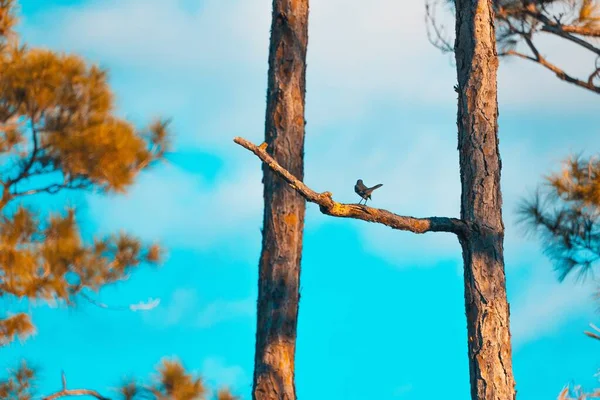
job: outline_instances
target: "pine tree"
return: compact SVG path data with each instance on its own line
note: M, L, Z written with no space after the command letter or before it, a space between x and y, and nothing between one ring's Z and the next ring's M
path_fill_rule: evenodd
M306 186L301 177L288 170L266 151L266 143L257 146L242 138L234 138L235 142L254 153L262 162L308 201L318 204L322 213L337 217L358 219L382 224L392 228L421 234L428 232L445 232L455 234L462 247L464 264L465 304L467 317L471 394L473 400L514 400L516 394L513 374L509 324L509 310L506 293L503 250L504 228L501 209L500 173L501 165L498 144L497 72L498 64L492 2L488 0L457 0L456 55L458 86L458 143L462 190L460 219L443 217L417 218L395 214L388 211L357 204L342 204L334 201L330 192L318 193Z
M234 395L226 388L222 388L213 396L206 387L202 379L198 376L188 372L180 361L176 359L164 359L156 366L156 373L149 383L142 383L129 379L116 390L117 397L111 397L121 400L205 400L211 398L218 400L240 400L240 398ZM36 392L35 386L36 374L35 370L23 362L19 368L10 372L9 376L0 381L0 398L4 400L29 400L40 397ZM110 398L95 390L87 389L73 389L68 387L66 377L63 372L62 389L51 394L41 396L41 400L53 400L67 397L86 396L100 400L109 400Z
M561 172L549 175L546 179L546 184L541 187L533 198L523 201L519 210L522 223L542 239L545 252L553 262L560 282L574 272L580 280L590 274L600 259L600 161L591 158L573 157L565 162Z
M535 62L555 73L559 79L596 93L600 94L600 48L597 41L600 36L600 2L595 0L493 0L497 29L496 34L500 56L514 56ZM576 270L580 278L585 277L600 258L600 248L597 216L600 205L600 163L591 158L571 157L565 161L561 173L550 175L534 197L522 202L519 212L522 220L533 232L541 237L546 254L553 260L560 282L572 272ZM547 34L569 42L587 51L595 57L595 63L586 79L573 77L544 57L535 45L535 38L543 34ZM431 42L444 51L454 51L454 47L449 44L436 21L434 13L436 1L427 3L428 28ZM529 54L518 51L518 45L525 46ZM443 0L454 6L455 0Z
M253 400L295 400L296 396L294 383L296 338L299 302L300 273L305 209L305 200L268 168L263 167L264 197L265 206L262 232L263 236L259 268L255 362L253 385ZM309 0L273 0L269 61L265 139L265 150L296 176L303 180L304 169L305 99L306 59L308 37Z
M600 2L594 0L493 0L493 5L499 56L504 57L516 57L533 62L554 73L559 79L600 95L600 47L597 42L600 35ZM568 275L576 274L577 279L583 279L591 273L600 259L600 232L598 219L600 215L600 163L592 158L572 157L565 161L561 173L550 175L532 198L524 200L519 208L520 222L529 232L541 238L544 251L553 262L559 281L563 281ZM587 76L578 77L569 73L559 66L561 61L550 61L537 46L536 39L545 34L569 43L590 54L594 60ZM442 2L449 3L454 11L455 0L428 0L426 5L428 34L431 42L445 52L454 52L454 47L444 36L442 27L436 19L435 8ZM577 390L572 394L567 387L560 395L560 399L583 398L586 394ZM585 332L589 336L598 338L597 333Z
M515 57L532 62L555 74L557 78L586 90L600 94L600 47L597 42L600 35L600 2L596 0L493 0L499 57ZM543 55L543 50L538 47L537 39L543 35L548 35L571 44L589 54L594 59L590 62L588 75L576 76L559 65L565 60L552 61ZM449 38L445 36L443 26L439 21L438 8L447 2L453 12L455 0L426 0L428 34L430 41L443 52L454 52L454 47Z
M44 214L25 199L74 191L92 191L100 193L125 193L140 173L161 159L169 148L169 135L166 121L157 120L141 131L117 115L106 72L78 56L22 46L13 30L17 21L15 0L0 0L0 296L29 300L60 301L72 306L77 297L125 278L136 268L144 264L155 265L160 263L162 250L156 245L144 245L137 239L123 233L85 240L81 232L74 209L56 210ZM119 398L126 400L204 400L210 398L218 400L240 400L224 387L212 396L200 377L189 373L178 360L164 359L157 368L157 374L150 383L145 384L130 380L119 389ZM40 397L36 392L35 371L24 362L4 379L0 380L0 398L8 400L28 400ZM26 313L5 316L0 322L0 345L6 345L17 337L23 339L34 332L34 325ZM45 400L76 396L88 396L101 400L109 399L93 389L70 389L63 373L62 389L54 393L40 396Z
M577 280L583 280L592 274L600 259L600 162L591 158L573 157L565 161L561 172L552 174L546 177L546 184L541 186L532 198L524 200L519 208L520 222L524 228L541 239L544 252L552 261L559 280L563 282L569 275L575 275ZM600 388L593 393L586 393L579 387L572 388L568 386L559 394L559 400L583 400L587 398L600 397ZM590 323L592 331L584 331L586 335L596 340L600 339L600 328ZM600 300L600 290L596 296Z
M58 53L47 50L22 46L13 30L16 20L14 0L0 0L0 296L29 300L61 301L71 306L78 294L98 290L106 285L123 279L134 269L144 264L156 264L160 262L161 251L157 245L144 245L137 239L123 233L84 240L73 207L44 213L34 207L28 198L74 191L116 192L123 193L130 187L139 173L161 159L170 144L166 121L157 121L140 130L116 115L114 100L105 71L75 55ZM16 337L23 339L34 332L34 324L26 313L0 316L0 346L8 344Z

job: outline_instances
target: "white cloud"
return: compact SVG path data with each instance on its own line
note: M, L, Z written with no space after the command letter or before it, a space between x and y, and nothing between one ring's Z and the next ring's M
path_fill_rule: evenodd
M218 299L209 304L198 313L196 322L199 327L210 327L222 322L232 319L243 317L249 317L254 316L256 309L256 304L253 298L247 298L249 299L235 300L234 301Z
M180 68L191 70L201 67L218 67L216 65L263 58L267 51L270 12L268 1L204 0L202 6L194 10L183 8L175 1L166 2L158 0L97 0L69 7L62 7L47 11L39 17L43 25L39 25L39 21L25 21L27 37L35 42L44 41L89 55L102 61L131 67L163 70L166 66L170 71ZM46 30L42 26L52 22L61 29Z
M177 120L183 121L179 144L218 148L229 168L215 186L170 165L143 176L127 196L90 199L90 209L105 232L121 227L148 240L160 240L168 246L206 249L215 246L259 245L262 204L261 172L257 158L232 144L231 137L238 134L260 142L262 136L271 2L267 0L207 0L191 11L174 2L154 0L104 0L56 9L26 22L25 34L35 43L84 53L108 66L131 72L134 90L125 95L124 110L145 113L164 107ZM423 23L424 3L373 0L367 5L357 0L315 0L311 4L307 86L307 183L316 190L331 190L337 200L355 202L352 186L359 176L369 184L385 184L374 196L373 204L399 213L420 216L457 216L460 191L454 119L440 116L456 108L455 73L448 56L441 55L427 41ZM501 113L519 111L531 115L534 110L560 109L563 116L597 106L599 98L560 81L541 67L519 60L501 63L499 79ZM526 143L501 127L505 219L510 220L515 204L526 188L533 188L549 165L563 156L564 148L599 147L593 138L579 143L568 139L572 131L557 139L555 151L540 151L535 140ZM391 260L417 260L421 264L430 264L442 258L460 259L460 248L451 235L416 236L392 231L387 228L359 223L367 248ZM515 337L527 340L546 328L530 328L521 322L537 316L542 327L568 317L560 306L537 309L528 297L515 300ZM219 301L196 313L196 322L201 325L217 321L225 309L229 314L249 315L254 308L243 302ZM584 56L563 42L542 43L550 58L564 60L568 68L576 71L584 65ZM567 296L569 286L548 283L548 287L524 286L524 296L533 296L549 290L566 299L555 302L583 308L582 300ZM408 108L406 119L381 130L376 109L384 102L392 114ZM523 241L509 220L505 245L514 254L525 254L532 245ZM186 306L185 293L168 304L176 309ZM174 316L181 319L191 311L184 310ZM420 106L422 117L409 114ZM363 128L345 129L361 121ZM318 217L313 221L321 223L329 217ZM528 132L541 137L545 132Z
M223 82L240 77L265 80L269 34L271 1L265 0L207 0L193 10L178 3L155 0L103 0L52 10L26 23L25 32L30 40L85 53L104 63L154 73L152 80L159 82L167 71L172 74L179 69L181 78L190 84L190 90L200 89L194 78L209 73L214 80ZM308 63L308 85L314 123L337 119L354 114L369 103L374 96L387 96L407 102L454 107L455 70L449 63L449 56L440 54L427 40L424 21L424 1L402 2L390 0L373 0L366 6L358 0L320 0L311 3ZM591 95L557 80L553 74L522 60L503 64L500 75L502 104L514 106L556 106L558 95L562 99L561 108L597 102ZM543 39L541 46L570 70L585 71L586 54L566 42ZM240 114L251 103L246 103L228 115ZM45 29L49 23L62 29ZM450 29L454 22L447 20Z
M547 263L541 266L543 272L537 274L530 280L519 285L524 292L515 295L511 305L511 330L514 347L518 347L538 338L551 335L571 320L585 314L592 316L594 305L592 294L595 287L591 281L586 284L579 283L569 280L562 283L557 282L555 275L551 273L551 267ZM582 332L587 326L581 326Z
M166 325L174 325L180 322L184 316L196 307L198 301L198 297L196 291L192 289L177 289L172 295L170 300L163 312L161 312L162 316L161 321Z
M242 367L235 365L227 365L223 359L219 357L209 357L204 360L202 367L202 377L214 387L218 387L239 388L245 386L249 378Z
M165 165L142 176L126 195L106 197L89 196L89 210L91 214L98 217L99 229L104 232L110 232L117 228L126 230L148 241L158 241L170 246L200 249L206 249L235 237L245 237L249 234L255 235L259 232L262 203L262 191L260 169L258 163L250 163L246 171L242 168L234 173L232 177L222 179L219 183L214 186L206 182L200 177L186 172L172 165Z
M404 397L408 395L413 389L413 385L409 383L398 387L394 390L393 397Z

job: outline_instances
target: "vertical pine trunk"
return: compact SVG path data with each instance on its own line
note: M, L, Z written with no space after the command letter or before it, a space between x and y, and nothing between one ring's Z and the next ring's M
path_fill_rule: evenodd
M468 331L468 350L470 371L471 395L473 400L514 400L516 395L512 367L509 322L509 307L507 303L503 251L504 226L502 219L500 181L501 160L499 155L498 140L497 70L498 66L492 0L456 0L456 41L455 45L458 83L458 144L462 187L461 208L461 218L471 226L470 234L461 239L464 262L465 296Z
M264 199L265 203L262 250L259 265L259 283L253 400L295 400L294 365L299 297L300 270L305 207L305 200L263 164ZM267 150L281 165L299 179L303 180L304 127L306 55L308 38L308 0L273 0L273 7L270 46L265 141L268 145Z

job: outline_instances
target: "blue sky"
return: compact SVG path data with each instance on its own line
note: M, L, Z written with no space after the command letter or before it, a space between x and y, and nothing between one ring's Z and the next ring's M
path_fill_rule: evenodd
M60 387L60 370L65 369L70 384L107 391L128 374L146 378L163 356L178 356L190 369L202 373L210 384L225 384L249 400L253 364L257 267L261 241L262 191L259 161L231 140L241 135L260 144L263 133L271 1L267 0L22 0L22 35L30 44L79 53L109 69L121 114L141 124L157 114L172 117L176 135L175 150L167 162L143 175L127 196L86 197L76 199L87 231L104 233L124 229L148 240L158 240L169 249L168 261L160 268L144 268L122 283L101 292L97 299L114 306L155 298L162 300L156 309L144 313L108 311L83 303L75 309L23 304L2 300L9 310L31 310L39 334L0 352L0 366L11 366L23 357L40 365L40 390L47 393ZM337 201L354 202L353 184L360 177L368 184L384 183L373 198L373 205L411 216L458 216L460 191L456 142L455 72L448 56L441 55L427 43L423 22L424 3L386 0L312 0L311 7L307 83L306 183L317 191L332 191ZM297 389L300 399L401 399L468 398L469 386L460 248L454 236L441 234L414 235L359 221L339 220L321 215L312 203L307 209L297 353ZM592 388L596 381L598 344L581 334L590 322L597 321L596 305L591 300L594 284L559 283L535 240L525 238L514 225L518 199L534 190L542 175L556 168L570 152L594 153L600 148L599 97L561 82L541 68L514 59L501 63L499 79L500 129L506 233L505 254L513 340L513 361L520 400L554 398L565 384L575 382ZM561 42L543 41L544 52L573 71L585 71L586 57Z

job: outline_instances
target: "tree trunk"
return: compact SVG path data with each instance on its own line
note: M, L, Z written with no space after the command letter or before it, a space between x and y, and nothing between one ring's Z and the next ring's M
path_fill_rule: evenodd
M265 201L262 250L259 266L259 283L253 400L295 400L294 364L299 298L300 269L305 208L305 199L263 164L264 201ZM268 145L267 152L298 179L303 180L304 127L306 55L308 38L308 0L273 0L273 7L270 46L265 141Z
M501 162L498 145L498 133L497 76L498 60L496 49L493 9L491 0L456 0L456 41L455 46L458 83L458 143L462 189L461 204L461 218L468 224L470 233L461 238L464 262L465 296L468 333L468 350L470 370L471 394L473 400L514 400L516 395L512 367L509 322L509 307L507 303L503 251L504 226L502 219L500 181Z

